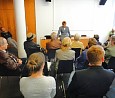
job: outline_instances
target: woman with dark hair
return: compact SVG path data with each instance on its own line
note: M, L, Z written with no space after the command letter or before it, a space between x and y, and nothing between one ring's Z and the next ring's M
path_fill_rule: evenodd
M48 77L43 75L43 71L45 62L45 58L43 53L39 52L37 53L35 53L31 54L29 58L28 57L27 67L30 73L30 76L29 77L25 77L21 78L20 83L20 90L24 96L24 98L53 98L55 96L56 92L56 86L55 79L52 77L48 76Z
M69 28L70 27L66 26L66 21L63 21L62 24L62 26L60 26L58 32L58 37L61 32L60 40L61 38L61 42L65 37L71 37Z

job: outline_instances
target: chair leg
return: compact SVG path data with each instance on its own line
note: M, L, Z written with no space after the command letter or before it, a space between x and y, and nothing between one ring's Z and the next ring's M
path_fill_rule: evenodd
M62 87L64 94L64 98L66 98L66 94L64 82L62 80Z

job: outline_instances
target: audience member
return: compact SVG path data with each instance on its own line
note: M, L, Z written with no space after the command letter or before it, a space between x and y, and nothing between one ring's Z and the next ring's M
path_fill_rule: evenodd
M56 85L55 80L54 78L49 76L47 77L43 75L43 71L45 62L45 58L43 54L44 53L37 52L39 53L34 53L30 55L28 59L27 66L30 72L30 76L29 77L25 77L21 78L20 83L20 90L24 96L26 98L53 98L55 96L56 92Z
M18 68L20 68L18 67L22 64L22 60L18 58L14 55L9 53L6 51L7 47L8 44L6 39L2 37L0 37L0 64L1 64L9 69L16 70Z
M103 45L102 44L99 40L99 35L97 34L95 34L94 37L97 41L98 46L99 45Z
M76 65L77 69L79 70L87 68L87 62L88 64L87 59L87 55L86 57L87 51L89 49L85 49L79 57L78 57ZM88 45L87 47L89 48L94 45L97 45L97 42L95 38L89 38Z
M104 49L105 50L110 47L111 47L111 36L110 34L106 42L105 41L103 45Z
M113 27L112 29L109 33L109 36L111 36L115 34L115 31Z
M82 48L80 49L84 50L84 46L82 42L78 41L80 40L80 35L76 33L74 36L74 40L71 45L71 48Z
M105 57L106 59L105 60L107 64L110 58L111 57L115 57L115 35L114 35L112 36L111 37L111 46L106 49L105 53Z
M34 42L33 41L34 37L35 39L35 34L31 33L28 33L27 36L27 38L25 42L24 43L24 48L26 52L28 58L32 53L39 52L40 52L40 45L39 45Z
M71 47L71 39L69 37L66 37L62 40L62 44L61 49L56 50L56 59L61 60L71 60L75 59L75 51L71 50L70 45Z
M111 86L110 85L110 90L108 91L106 95L107 97L108 98L115 98L115 79L114 79Z
M46 42L46 47L47 51L49 49L59 49L61 46L61 41L59 41L57 37L57 33L53 32L52 34L51 32L51 41L47 43Z
M107 70L102 67L102 63L104 60L104 51L103 47L102 47L99 45L93 45L95 46L91 46L88 50L87 53L87 57L90 64L89 63L89 68L84 70L76 71L68 88L68 94L69 98L104 98L102 97L106 95L106 94L109 89L110 85L111 85L114 78L115 78L115 74L111 71Z
M59 27L58 34L58 38L60 34L61 31L61 35L60 38L62 42L63 38L67 37L71 37L69 28L70 27L66 26L66 21L63 21L62 24L63 25Z
M9 47L15 47L17 50L17 42L12 38L12 34L4 28L2 26L0 29L1 33L1 37L3 37L7 40L9 45L11 46Z

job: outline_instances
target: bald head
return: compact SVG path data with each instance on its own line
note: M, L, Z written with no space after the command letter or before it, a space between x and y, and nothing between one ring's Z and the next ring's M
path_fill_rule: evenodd
M0 37L0 50L4 50L8 48L7 47L8 44L6 39L2 37Z

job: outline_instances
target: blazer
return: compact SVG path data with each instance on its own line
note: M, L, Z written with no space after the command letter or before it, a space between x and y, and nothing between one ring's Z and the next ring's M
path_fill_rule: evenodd
M68 37L69 36L70 37L71 36L70 33L68 25L67 27L66 25L65 30L63 26L59 27L58 33L58 37L59 36L61 32L61 41L64 37Z
M68 88L68 92L67 90L69 98L103 98L103 95L104 97L109 89L110 85L111 85L113 80L115 76L115 74L111 71L109 71L105 69L101 66L91 66L93 67L89 67L89 68L84 70L76 71Z

